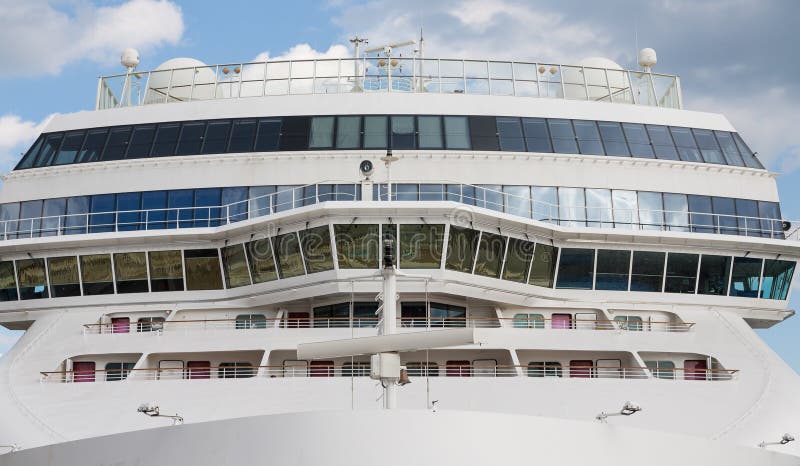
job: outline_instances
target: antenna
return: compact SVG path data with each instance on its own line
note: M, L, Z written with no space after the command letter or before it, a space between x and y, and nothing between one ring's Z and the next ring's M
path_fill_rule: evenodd
M359 54L360 44L368 44L368 39L364 39L360 38L356 35L351 39L349 41L354 44L354 57L356 60L359 59Z

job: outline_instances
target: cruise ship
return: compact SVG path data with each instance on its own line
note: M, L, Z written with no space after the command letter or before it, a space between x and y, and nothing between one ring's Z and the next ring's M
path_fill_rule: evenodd
M0 208L0 325L25 332L0 362L0 465L445 465L800 465L800 377L755 333L794 316L787 303L800 248L797 225L782 217L775 177L724 115L684 109L679 77L655 72L656 51L642 49L638 69L625 69L607 58L591 58L572 64L425 57L421 40L375 47L356 37L353 58L208 64L178 57L145 72L134 49L122 52L123 74L99 78L94 109L55 116L3 181Z

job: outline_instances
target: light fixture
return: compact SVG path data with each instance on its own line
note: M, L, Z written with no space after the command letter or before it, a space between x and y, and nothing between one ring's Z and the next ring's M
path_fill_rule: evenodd
M642 409L636 402L627 401L619 412L614 412L610 413L602 412L596 416L596 419L601 422L607 422L606 419L611 416L630 416L642 410Z
M785 445L791 442L795 441L794 436L788 433L785 433L778 442L762 442L758 445L760 448L764 448L769 445Z
M177 414L173 415L164 415L160 414L159 407L153 403L144 403L138 407L137 411L146 415L150 417L162 417L169 418L173 420L173 425L179 425L183 424L184 420L181 416Z

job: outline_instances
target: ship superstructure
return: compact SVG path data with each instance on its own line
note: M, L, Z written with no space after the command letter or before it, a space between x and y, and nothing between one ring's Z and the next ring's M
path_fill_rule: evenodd
M377 461L398 465L412 455L424 463L527 464L532 460L565 464L792 464L800 462L798 377L752 330L770 327L795 314L786 306L800 249L796 228L782 217L775 178L723 115L684 110L678 77L654 73L655 52L642 53L643 70L624 70L607 59L590 59L578 65L400 57L395 45L368 50L366 57L212 65L189 59L172 59L152 71L138 71L135 51L122 56L129 72L99 79L96 110L56 116L4 181L0 199L0 324L27 332L0 362L0 443L16 450L0 457L0 464L38 464L48 457L60 464L365 464ZM383 377L369 349L396 357L402 380Z

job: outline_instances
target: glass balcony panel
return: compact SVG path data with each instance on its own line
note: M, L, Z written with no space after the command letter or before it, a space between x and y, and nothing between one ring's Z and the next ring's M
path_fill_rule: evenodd
M635 103L642 105L656 106L655 96L653 94L653 89L651 79L651 75L648 73L644 73L632 71L629 72L631 83L631 87L633 91Z
M314 76L314 60L302 60L300 61L292 61L290 65L291 74L291 78L310 78Z
M580 67L562 66L562 72L563 82L567 84L585 84L585 79L583 69Z
M509 80L501 80L493 79L490 83L490 89L492 95L514 95L514 90L513 81Z
M315 77L319 78L322 77L337 77L339 73L339 60L319 60L315 62Z
M583 70L587 85L593 86L608 86L608 81L606 75L605 69L595 68L584 68Z
M464 78L464 65L463 61L459 60L440 60L440 75L443 77L451 77Z
M292 79L290 83L289 94L311 94L313 90L313 79L307 78L309 79Z
M489 95L489 83L487 79L466 79L466 94Z
M168 90L172 73L171 69L162 71L154 71L150 73L150 77L145 94L145 104L163 103L167 101Z
M285 79L289 78L290 62L268 62L266 66L266 79Z
M264 95L264 81L249 81L247 82L242 82L240 85L240 97L258 97Z
M463 94L465 91L465 83L463 78L441 78L440 86L441 88L440 92L445 93L452 93Z
M564 84L564 91L566 99L575 100L587 100L586 87L582 84Z
M513 75L514 79L518 81L522 80L529 81L537 81L537 73L536 64L532 63L522 63L514 62L513 65Z
M653 74L652 77L655 89L657 102L659 107L674 108L679 109L680 107L677 77L671 76Z
M602 86L588 86L589 100L598 101L611 102L611 95L608 87Z
M508 79L512 79L512 66L511 62L489 62L489 74L490 78L495 79L501 79L505 80Z
M265 83L265 95L284 95L288 94L289 86L289 79L283 79L281 80L270 80Z
M488 63L483 61L464 61L464 73L466 78L488 78Z

